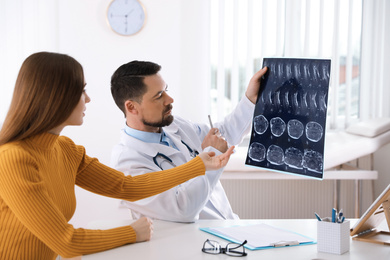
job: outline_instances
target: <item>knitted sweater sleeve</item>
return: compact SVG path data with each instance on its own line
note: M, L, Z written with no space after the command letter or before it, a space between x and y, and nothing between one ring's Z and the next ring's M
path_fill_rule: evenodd
M85 189L98 194L106 196L125 200L134 201L155 195L161 193L195 177L205 174L205 167L201 159L197 157L187 163L171 169L157 172L152 172L134 177L130 175L126 176L121 172L99 163L97 159L86 157L84 163L76 179L76 184Z
M24 228L30 232L52 250L64 257L70 257L98 252L135 242L136 238L135 231L129 226L106 230L89 230L81 228L75 229L67 220L50 196L41 175L40 176L36 160L26 151L19 149L9 149L1 153L1 159L4 163L0 164L1 181L0 186L0 196ZM157 174L151 174L143 178L126 178L119 172L113 170L84 155L78 154L70 158L69 165L79 165L76 180L80 186L101 194L130 199L136 199L158 193L168 188L176 186L179 182L204 173L204 166L200 158L191 163L195 169L189 173L185 173L183 177L175 178L176 171L172 171L168 177L161 177L165 173ZM75 146L77 151L81 150Z

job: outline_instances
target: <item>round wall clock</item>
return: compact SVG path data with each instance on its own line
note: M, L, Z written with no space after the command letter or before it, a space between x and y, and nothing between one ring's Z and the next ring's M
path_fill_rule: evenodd
M140 31L143 27L145 23L146 18L146 14L144 6L137 0L112 0L108 7L107 14L107 20L109 24L113 31L121 35L127 36L135 34Z

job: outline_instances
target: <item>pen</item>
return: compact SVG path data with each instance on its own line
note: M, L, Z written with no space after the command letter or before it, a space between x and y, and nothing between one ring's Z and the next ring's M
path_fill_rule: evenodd
M299 242L295 240L296 241L281 241L274 243L270 244L270 246L275 247L287 246L298 245L299 243Z
M315 212L314 213L315 215L318 220L318 221L322 221L322 220L319 215Z
M343 209L341 209L338 214L338 223L342 223L341 220L342 222L343 214Z
M220 134L219 129L216 129L214 133L215 135L216 133L218 137L222 137L221 132ZM208 117L211 129L212 128L214 128L213 125L211 118L211 117L209 114ZM235 150L232 151L235 152Z
M208 115L209 123L210 123L210 127L213 128L212 119L211 121L211 117L212 116Z

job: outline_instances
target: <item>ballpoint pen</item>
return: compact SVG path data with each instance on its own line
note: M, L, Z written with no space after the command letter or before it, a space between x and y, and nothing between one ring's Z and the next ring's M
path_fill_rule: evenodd
M213 128L212 119L211 121L211 117L212 116L208 115L209 123L210 123L210 127Z
M343 209L340 209L339 213L338 214L338 221L336 222L341 223L342 223L343 215Z
M290 246L295 245L299 245L299 241L281 241L274 243L270 244L270 246L275 247Z
M322 220L319 215L315 212L314 213L315 215L318 220L318 221L322 221Z
M211 129L212 128L214 128L213 125L211 118L211 117L209 114L208 117ZM220 130L216 129L218 130L215 130L215 134L217 134L218 133L218 136L221 136L220 132L219 134L218 131Z
M219 129L216 129L214 133L215 134L219 137L222 137L222 135L219 131ZM212 128L214 128L213 125L211 118L211 117L209 114L208 117L211 129ZM235 152L235 149L232 151Z

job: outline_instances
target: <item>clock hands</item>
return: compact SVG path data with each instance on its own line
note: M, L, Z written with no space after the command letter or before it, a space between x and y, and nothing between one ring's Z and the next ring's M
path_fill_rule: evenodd
M130 12L125 15L126 17L130 15L134 10L133 8Z
M125 30L127 33L128 29L128 18L131 14L132 12L133 14L134 9L131 9L128 13L119 15L116 15L112 13L110 14L111 18L116 17L123 17L124 19Z
M127 19L130 14L135 10L133 9L125 15L125 30L127 33L128 29L128 19Z
M127 14L115 15L112 13L109 15L112 17L125 17L127 20L127 18L134 10L133 8L132 10L127 13Z

